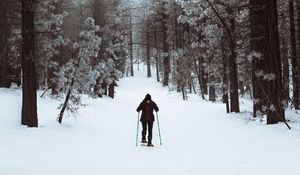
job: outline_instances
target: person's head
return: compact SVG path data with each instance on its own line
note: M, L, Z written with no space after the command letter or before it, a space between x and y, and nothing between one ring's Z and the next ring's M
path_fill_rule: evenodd
M151 95L150 94L146 94L146 96L144 100L145 102L150 103L151 101Z

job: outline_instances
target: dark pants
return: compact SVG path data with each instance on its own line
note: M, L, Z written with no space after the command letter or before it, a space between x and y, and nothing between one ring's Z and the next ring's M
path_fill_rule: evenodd
M152 133L153 125L153 121L149 121L151 122L142 122L142 128L143 126L142 133L142 140L146 140L146 136L147 128L148 126L148 144L151 144L152 142Z

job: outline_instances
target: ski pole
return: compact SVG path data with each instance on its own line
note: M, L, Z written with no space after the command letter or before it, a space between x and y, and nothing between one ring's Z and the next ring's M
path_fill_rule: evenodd
M162 146L161 134L160 129L158 115L157 111L156 113L157 121L158 130L159 134L160 144Z
M136 139L136 147L137 145L138 139L139 125L139 111L138 114L137 126Z

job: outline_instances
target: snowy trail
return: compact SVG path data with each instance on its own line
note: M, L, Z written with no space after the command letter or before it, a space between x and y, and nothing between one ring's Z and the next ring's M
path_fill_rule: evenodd
M243 114L226 114L222 104L214 104L200 100L197 96L193 96L187 101L182 101L179 94L169 92L153 79L145 78L145 71L137 71L136 76L122 79L119 83L115 100L107 98L94 100L85 98L85 102L88 106L80 111L81 115L74 123L74 118L65 118L63 126L59 126L55 121L58 111L54 109L59 105L56 101L48 99L39 99L39 112L40 128L30 129L14 125L19 121L20 94L18 90L6 90L0 89L0 110L4 111L0 118L0 175L59 175L63 174L82 175L118 175L122 174L129 175L212 175L224 174L229 175L263 175L267 174L278 175L286 174L293 175L299 174L300 148L299 128L289 132L284 125L264 126L260 123L248 122L240 116ZM159 141L156 122L153 129L155 148L149 148L141 146L136 147L135 143L137 116L136 108L146 93L150 93L160 109L159 114L163 145L159 146ZM3 100L9 98L9 104Z

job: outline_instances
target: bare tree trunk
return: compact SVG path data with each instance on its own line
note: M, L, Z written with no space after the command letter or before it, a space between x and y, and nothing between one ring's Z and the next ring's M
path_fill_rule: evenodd
M203 94L208 95L208 85L207 87L208 81L208 74L203 65L204 63L204 59L205 58L201 57L199 59L199 70L201 75L201 79L202 89Z
M244 85L244 81L239 81L239 87L241 96L244 97L245 91Z
M132 20L132 16L130 16L130 37L129 35L130 39L130 45L129 43L130 49L130 75L133 76L134 76L133 61L133 34L132 30L133 30ZM131 13L130 15L132 15Z
M264 22L262 17L263 15L263 11L261 8L262 3L258 0L250 0L250 19L251 41L251 48L252 52L256 52L252 59L252 74L253 96L253 118L257 117L257 113L259 113L263 112L262 109L263 103L265 103L261 87L264 87L263 82L259 80L257 73L263 70L263 66L264 62L260 56L262 57L263 50L264 46L263 38L264 28L263 26Z
M116 84L117 85L115 81L113 81L109 86L108 95L109 97L114 98L115 88Z
M66 109L68 105L68 103L70 99L71 93L74 83L75 79L73 75L70 85L70 86L68 91L63 105L57 120L61 125L63 117L63 116Z
M209 0L206 0L206 1L212 9L215 14L221 22L223 26L227 32L228 35L230 40L230 51L231 53L229 61L229 67L230 73L229 71L230 89L230 111L233 112L239 112L239 105L238 86L237 66L236 63L236 52L235 54L236 45L233 34L234 34L235 26L235 20L233 16L231 15L233 14L232 7L229 7L227 10L229 11L230 19L230 27L229 27L216 9Z
M4 44L5 40L4 42L0 43L0 55L1 53L0 58L0 87L10 88L9 87L11 86L11 82L8 78L8 74L9 68L8 63L9 65L8 61L8 57L7 46L1 47L1 45L4 45L5 43ZM1 30L0 32L1 34ZM8 42L7 40L6 42Z
M235 20L233 16L232 17L233 13L231 7L230 8L230 20L231 28L230 41L230 45L231 57L229 61L229 67L230 73L229 71L230 77L230 111L233 112L240 112L239 107L239 103L238 84L237 68L236 59L236 51L235 53L236 46L236 42L233 35L235 32Z
M292 69L293 87L293 102L295 106L295 109L299 109L299 69L298 67L300 66L299 64L298 66L299 62L297 62L296 48L296 39L295 28L294 9L293 0L289 0L289 12L290 18L289 16L290 22L290 35L291 41L290 39L291 53Z
M298 51L300 48L300 0L295 1L298 3L296 3L297 5L297 15L298 31ZM299 51L297 59L298 67L298 84L299 86L300 80L300 53ZM298 92L299 90L300 91L300 87L298 86ZM300 92L299 92L299 96L298 97L300 98ZM299 100L299 105L300 103L300 99Z
M107 88L108 86L105 80L104 80L102 84L101 83L101 87L103 91L104 92L100 93L100 97L104 96L103 95L107 96L108 94Z
M197 63L196 58L194 58L194 63L195 71L197 76L200 89L200 93L202 97L203 101L205 99L203 89L203 85L202 84L200 72L201 72L200 67ZM200 58L198 58L198 63L200 63Z
M9 72L8 64L7 59L8 61L8 47L9 31L9 27L7 19L7 8L5 2L6 1L1 1L0 4L0 47L0 87L4 87L9 88L11 84L11 83L8 78L8 70Z
M265 107L266 105L267 120L267 124L273 124L277 123L281 121L285 123L290 130L289 125L285 122L284 109L282 103L283 96L282 91L282 67L281 63L279 42L278 29L277 1L277 0L264 1L256 0L250 0L250 7L251 35L251 45L254 50L255 51L261 54L262 58L254 58L253 66L254 70L258 70L256 66L260 66L263 68L259 71L262 71L264 75L259 77L255 72L257 83L260 89L254 89L262 92L260 99ZM261 63L258 65L258 64L257 60ZM265 78L268 77L274 77L272 78Z
M156 74L157 82L160 82L159 70L159 66L158 53L158 47L157 34L156 21L154 21L154 28L155 26L154 35L154 40L155 40L154 42L156 51L155 56L156 70Z
M146 55L148 56L146 56L147 72L147 77L151 77L151 63L150 48L150 36L149 31L147 28L146 37L147 42L146 49Z
M288 50L285 38L281 37L282 49L282 56L283 78L283 99L285 102L286 107L288 104L289 98L290 100L289 93L289 68L290 68L288 56Z
M267 124L274 124L280 122L284 122L289 127L285 120L284 109L282 103L283 94L282 93L282 68L280 54L279 40L278 29L278 23L277 4L277 0L268 1L266 8L267 21L265 24L267 28L265 35L266 41L266 47L265 57L268 62L266 63L267 67L266 72L273 72L275 75L275 79L268 82L268 87L269 91L267 91L270 99L270 109L267 114ZM272 110L272 106L274 106L275 110ZM273 62L272 66L268 63Z
M106 21L105 16L106 18L105 14L105 10L102 10L106 8L106 6L103 0L94 0L93 11L93 17L95 20L95 24L99 25L100 26L104 26L104 25Z
M22 51L21 55L22 59L22 73L23 77L22 86L22 114L21 123L30 127L38 127L37 109L36 78L35 58L34 45L35 36L34 23L34 18L35 4L34 0L22 0Z
M179 86L181 87L182 94L183 100L188 100L186 99L186 95L185 86L184 85Z
M209 101L214 102L216 101L216 90L214 80L215 78L213 76L209 76L211 77L208 79L210 79L209 90Z
M298 44L300 45L300 0L298 0L296 1L297 9L297 15L298 29L298 41L299 43Z
M181 87L183 83L182 76L183 78L182 70L181 72L182 67L181 62L178 60L177 60L173 62L173 67L176 67L176 72L174 70L174 75L173 75L174 77L176 73L177 71L177 76L176 74L177 78L176 76L177 79L176 86L177 84L177 92L181 92L182 87L181 89ZM178 75L180 76L178 79Z
M54 73L58 71L58 68L53 66L49 68L48 78L47 82L48 80L48 88L52 89L51 90L51 94L54 95L58 95L59 91L59 87L58 83L53 81L53 77L54 78L58 76Z
M223 89L222 87L223 93L223 103L227 104L226 105L226 112L229 113L230 111L229 107L228 90L228 84L227 71L227 67L228 61L224 42L223 39L224 41L223 37L221 41L222 49L222 54L223 70Z
M165 8L166 2L163 2L162 4L164 9L162 22L163 36L163 69L164 73L163 80L163 86L168 86L169 82L170 66L169 48L168 46L167 39L168 36L167 31L168 30L167 23L167 13Z

